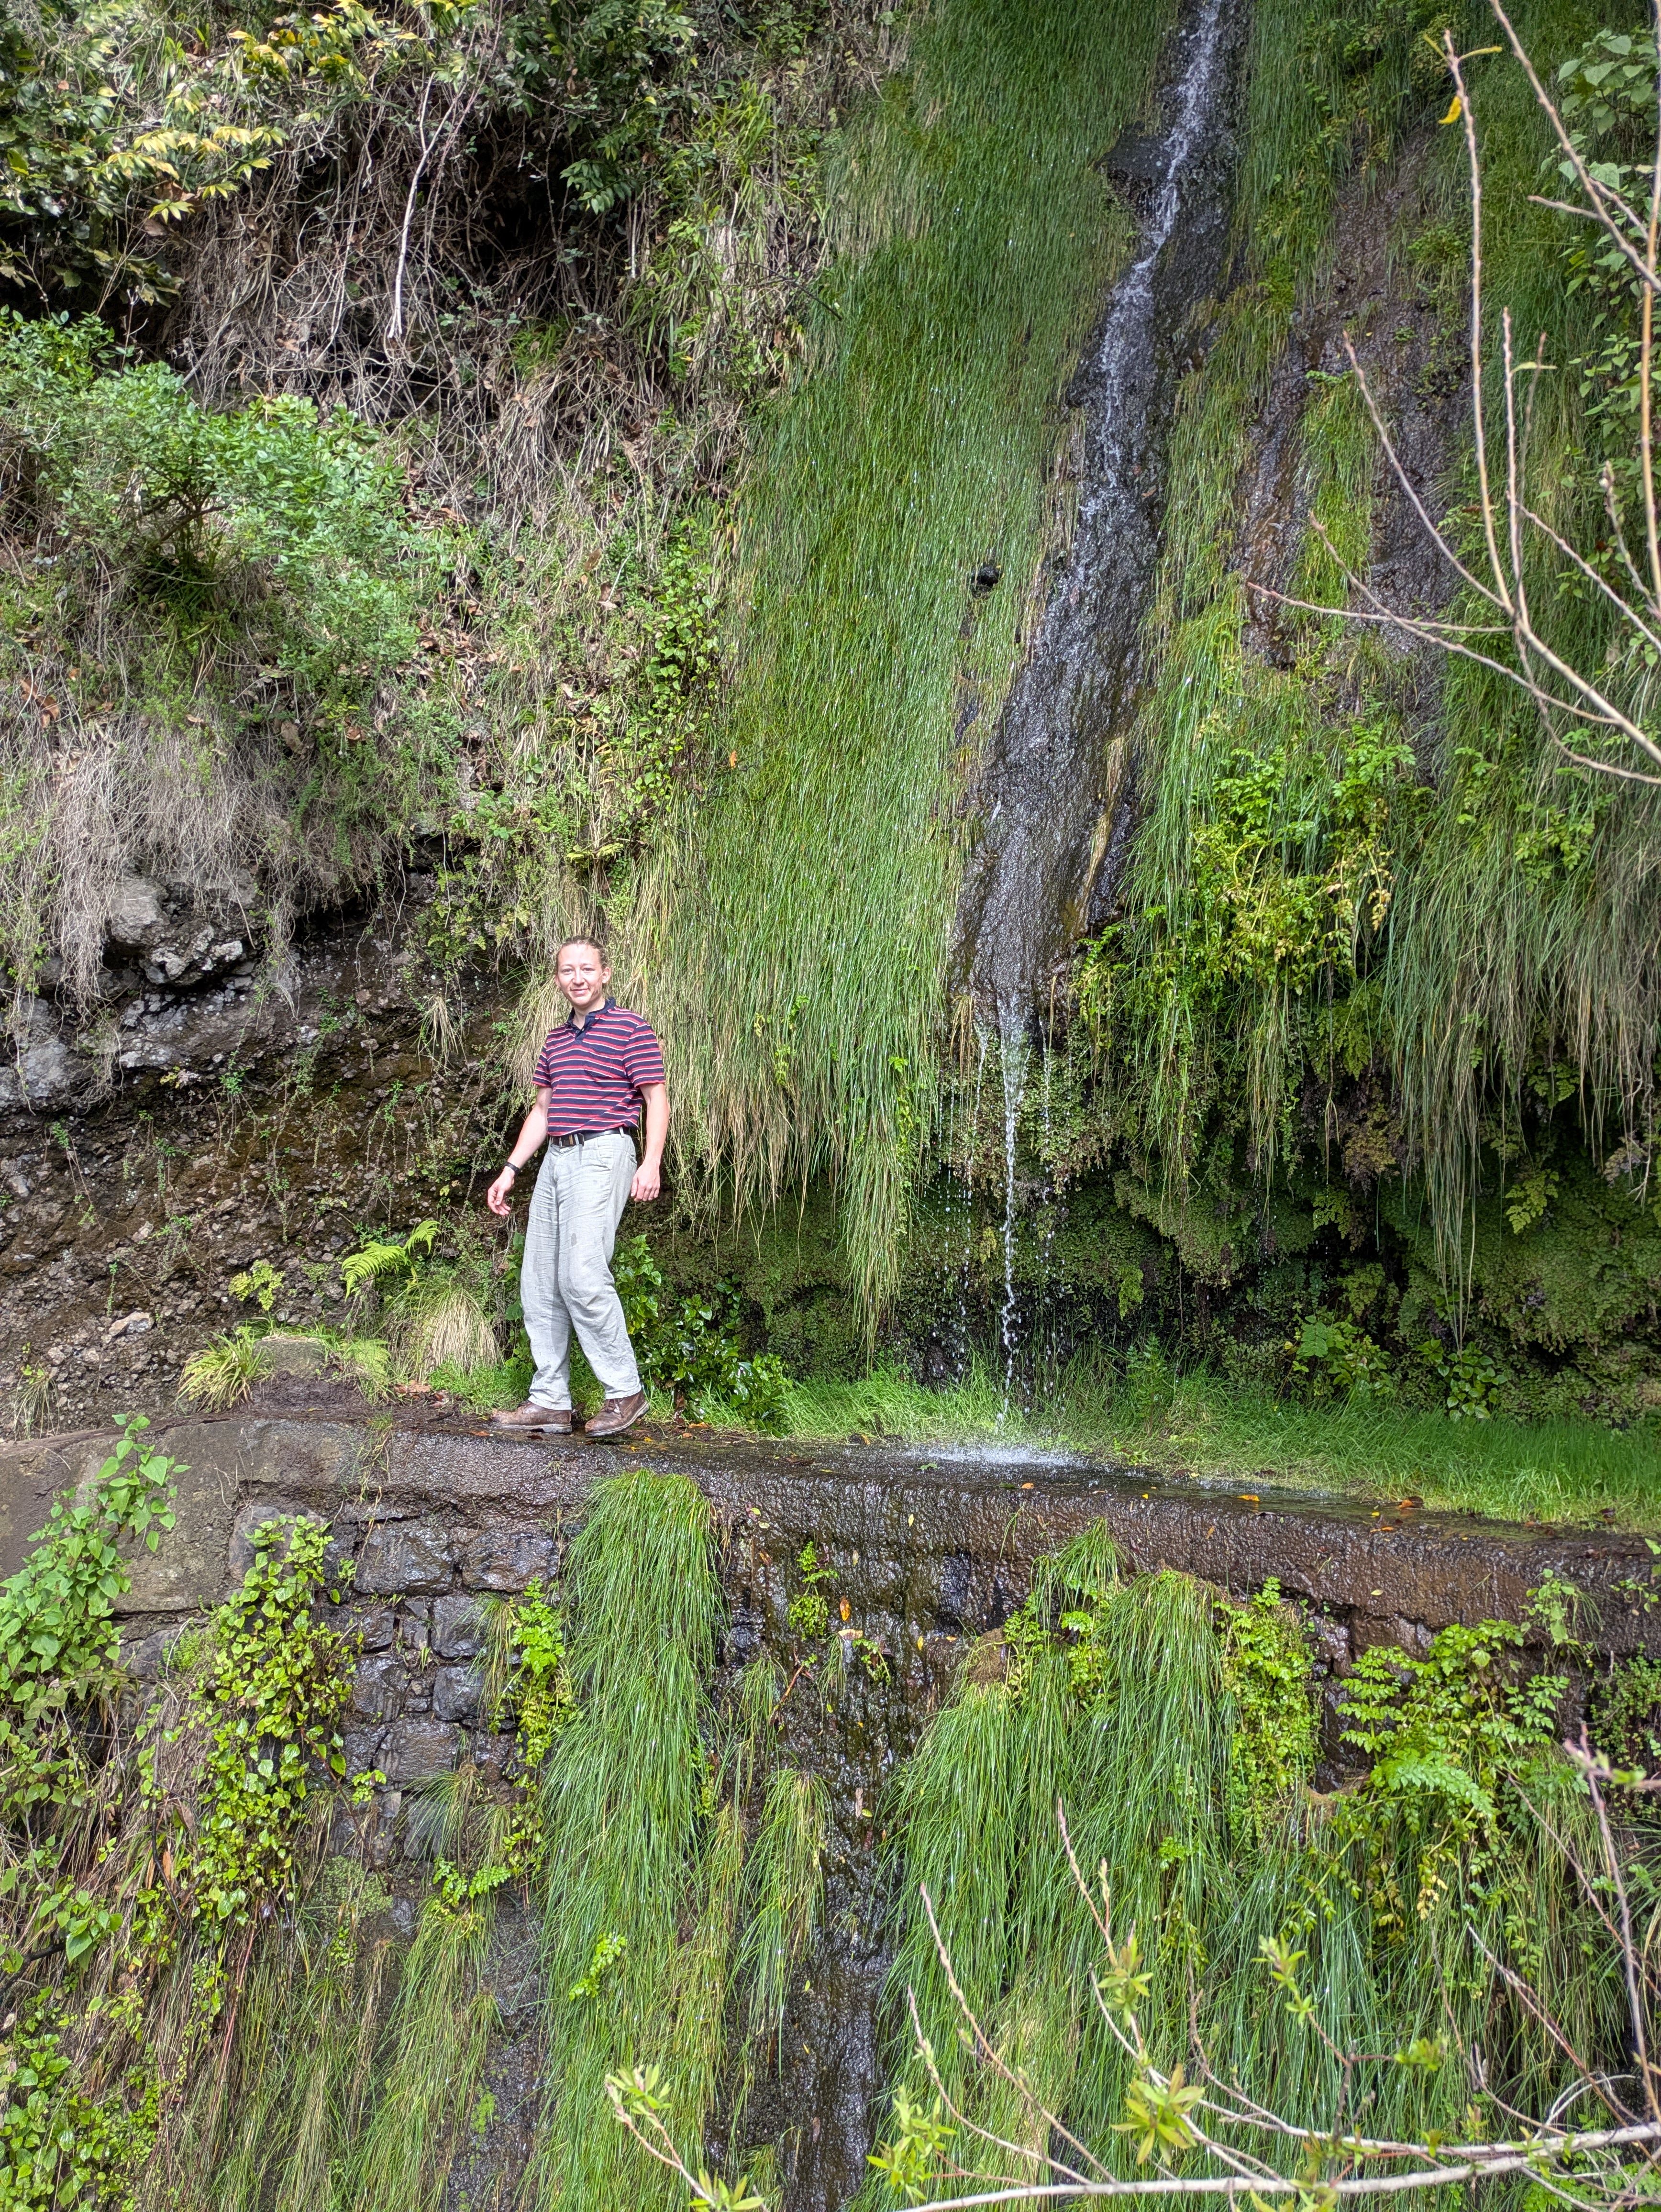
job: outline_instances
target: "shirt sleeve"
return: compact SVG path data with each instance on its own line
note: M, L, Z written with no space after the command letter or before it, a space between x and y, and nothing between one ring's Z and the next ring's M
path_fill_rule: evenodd
M642 1019L633 1029L623 1053L623 1065L630 1081L637 1091L666 1082L660 1043L652 1027Z
M553 1088L552 1046L553 1040L551 1034L539 1053L533 1074L533 1086L537 1088Z

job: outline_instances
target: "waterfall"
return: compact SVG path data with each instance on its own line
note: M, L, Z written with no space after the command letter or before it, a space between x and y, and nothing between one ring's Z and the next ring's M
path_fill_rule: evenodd
M1003 1396L999 1415L1000 1425L1007 1419L1013 1395L1016 1342L1016 1299L1014 1270L1017 1201L1016 1146L1019 1112L1030 1059L1031 1044L1023 1008L1000 1008L1000 1061L1003 1091L1005 1192L1003 1228L1004 1296L999 1322L1004 1369Z
M1202 0L1179 34L1178 69L1164 95L1167 122L1159 137L1121 144L1106 166L1142 213L1135 258L1116 283L1069 397L1085 408L1083 488L1074 538L1064 569L1008 698L983 775L984 836L965 881L958 940L980 1004L995 1014L1001 1036L1029 1023L1049 977L1089 921L1092 889L1107 853L1126 725L1136 684L1136 638L1157 556L1159 489L1172 369L1169 337L1221 272L1231 139L1228 113L1245 11Z

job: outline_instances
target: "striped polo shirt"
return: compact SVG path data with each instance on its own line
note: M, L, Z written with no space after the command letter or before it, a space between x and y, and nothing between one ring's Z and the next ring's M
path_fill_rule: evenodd
M609 999L579 1027L575 1014L549 1033L536 1065L533 1080L538 1090L548 1090L547 1125L550 1137L631 1127L639 1121L644 1089L666 1080L660 1043L647 1021Z

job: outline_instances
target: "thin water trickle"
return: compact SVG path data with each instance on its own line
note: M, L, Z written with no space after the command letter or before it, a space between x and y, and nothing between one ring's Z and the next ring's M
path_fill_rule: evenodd
M998 1419L1001 1427L1007 1417L1013 1396L1016 1343L1015 1239L1017 1195L1015 1169L1019 1117L1029 1069L1031 1048L1023 1004L1013 1000L999 1006L999 1050L1003 1095L1005 1194L1003 1232L1004 1297L1001 1316L1001 1338L1004 1363L1004 1389Z

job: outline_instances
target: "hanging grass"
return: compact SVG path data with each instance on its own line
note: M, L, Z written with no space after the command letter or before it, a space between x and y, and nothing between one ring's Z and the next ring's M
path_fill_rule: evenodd
M495 1922L495 1888L472 1887L459 1874L427 1898L400 1976L388 2063L379 2086L373 2114L352 2164L347 2212L377 2212L396 2203L413 2212L436 2212L460 2141L472 2117L497 2007L483 1978ZM441 1794L441 1809L416 1840L459 1850L469 1816L470 1783L465 1774ZM478 1855L486 1864L499 1859L510 1814L502 1807L490 1807L483 1821Z
M676 2046L696 2061L678 2083L677 2124L684 2141L699 2138L715 2068L713 1988L721 1979L742 1833L724 1824L709 1838L714 1717L706 1692L721 1600L711 1559L709 1506L686 1479L634 1468L597 1485L591 1511L569 1555L569 1674L578 1711L557 1738L546 1766L543 1797L548 1888L544 1949L547 1996L545 2099L534 2154L532 2201L571 2212L611 2212L615 2205L667 2206L674 2192L611 2119L603 2088L606 2074ZM679 1958L679 1923L701 1899L720 1932L705 1932L701 1956Z
M1099 161L1143 107L1171 9L1048 0L1037 6L945 0L917 25L910 62L849 132L830 197L843 255L826 283L811 372L787 402L739 506L733 566L739 615L733 700L671 859L641 887L631 958L675 1056L679 1138L688 1160L729 1174L738 1204L776 1195L788 1181L827 1170L843 1189L845 1233L859 1279L875 1304L890 1291L918 1161L933 1120L946 946L960 860L954 798L997 709L1032 619L1040 551L1065 524L1050 474L1062 438L1058 396L1130 235ZM977 600L970 579L990 561L1004 580Z
M1306 1788L1315 1682L1294 1624L1269 1601L1247 1609L1220 1606L1193 1580L1165 1571L1123 1583L1077 1546L1039 1568L1033 1600L1004 1632L997 1665L984 1638L903 1778L897 1793L902 1923L888 1997L897 2075L926 2106L933 2094L915 2054L910 2005L954 2101L977 2124L1035 2148L1028 2179L1044 2180L1043 2106L1121 2171L1132 2155L1118 2134L1129 2067L1088 1994L1100 1942L1064 1861L1054 1812L1061 1800L1080 1867L1105 1884L1118 1940L1135 1933L1148 1990L1137 2011L1155 2064L1192 2068L1196 2035L1220 2079L1304 2123L1409 2137L1475 2124L1471 2106L1491 2093L1541 2110L1572 2076L1562 2055L1488 1956L1525 1978L1578 2049L1613 2056L1621 2049L1617 1977L1571 1866L1596 1863L1591 1809L1550 1739L1556 1685L1533 1692L1507 1657L1521 1637L1502 1625L1445 1631L1423 1663L1378 1654L1358 1668L1352 1723L1388 1752L1368 1780L1328 1801ZM927 1889L964 1996L1014 2081L966 2045L919 1896ZM1290 2014L1263 1955L1271 1942L1287 1957L1340 2051L1372 2054L1353 2067ZM955 2148L970 2175L1011 2172L1003 2157L961 2138ZM1488 2087L1475 2090L1464 2057L1482 2051ZM1041 1791L1051 1792L1046 1831L1033 1818ZM865 2201L886 2204L886 2185L873 2179Z
M331 1857L290 1925L271 1926L260 1936L221 2064L194 2091L191 2154L152 2179L169 2212L315 2212L337 2202L337 2185L371 2108L379 2050L396 1980L394 1935L384 1917L391 1897L380 1880L347 1857Z
M1307 1140L1309 1097L1372 1072L1387 1079L1396 1149L1415 1178L1401 1228L1423 1191L1427 1255L1459 1297L1485 1164L1553 1142L1548 1121L1560 1106L1597 1154L1627 1149L1635 1177L1647 1157L1661 1003L1655 793L1567 773L1525 704L1503 679L1458 660L1421 669L1347 624L1248 605L1244 577L1342 605L1342 574L1311 528L1281 576L1239 537L1240 489L1286 398L1287 319L1299 301L1323 306L1337 191L1382 185L1400 147L1445 104L1433 54L1405 17L1360 27L1314 16L1299 0L1268 0L1254 16L1238 208L1239 276L1177 401L1161 573L1143 643L1154 680L1137 732L1144 812L1130 852L1120 922L1086 953L1079 993L1099 1051L1106 1126L1129 1134L1167 1189L1208 1178L1219 1193L1246 1167L1263 1182ZM1529 478L1563 530L1602 538L1601 496L1585 459L1599 434L1576 355L1587 343L1561 220L1533 206L1548 135L1520 70L1500 60L1475 65L1485 179L1488 300L1558 365L1536 393L1529 433ZM1383 462L1354 380L1317 375L1303 404L1293 514L1314 514L1353 570L1368 572ZM1465 189L1451 133L1421 161L1419 212L1391 248L1415 268L1451 349L1463 348ZM1530 586L1570 659L1601 665L1607 624L1593 595L1564 594L1543 571ZM1517 19L1547 78L1589 31L1571 0L1534 0ZM1456 465L1454 482L1424 487L1436 514L1470 501L1475 486ZM1385 337L1358 301L1355 335L1376 356ZM1371 381L1393 412L1391 368L1374 359ZM1482 44L1488 13L1473 9L1467 46ZM1256 626L1269 616L1278 633L1269 655Z
M751 1911L739 1952L739 1969L749 1980L748 2027L751 2042L777 2046L794 1971L817 1931L824 1899L823 1858L828 1820L826 1787L821 1777L782 1769L770 1776L750 1872Z

